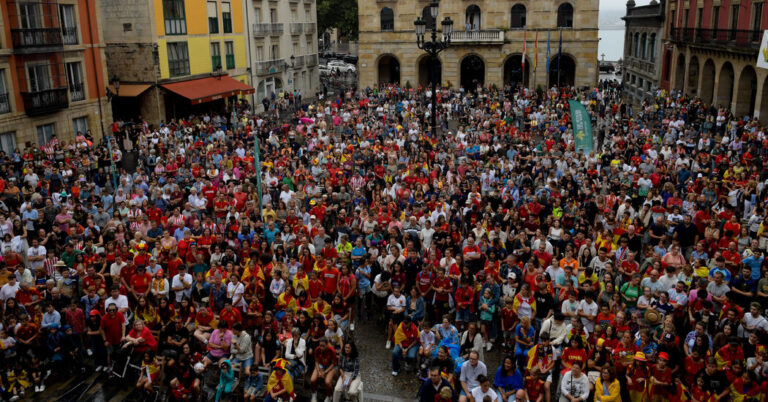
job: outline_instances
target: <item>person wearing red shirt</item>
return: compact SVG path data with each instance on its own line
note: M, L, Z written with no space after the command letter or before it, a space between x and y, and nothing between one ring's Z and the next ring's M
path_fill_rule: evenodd
M474 294L473 290L469 285L469 279L463 278L459 287L455 292L454 298L456 303L457 312L456 321L457 326L462 332L464 329L464 324L471 322L473 319L472 314L473 308Z
M322 290L324 286L323 280L318 277L318 271L310 271L310 279L309 279L307 292L309 293L310 299L313 302L317 300L320 296Z
M400 362L404 359L407 361L416 361L419 343L419 332L418 328L412 321L410 315L405 315L402 321L399 325L395 333L395 345L392 351L392 372L393 376L397 375L400 369Z
M661 352L658 354L657 363L650 369L652 387L651 385L650 393L654 398L659 397L663 399L672 400L673 392L673 387L670 387L674 384L673 373L669 365L669 355L665 352Z
M583 346L581 337L576 336L571 338L569 346L565 348L561 357L563 368L560 374L563 374L571 369L575 365L579 365L583 371L586 367L587 359L587 353Z
M141 243L138 247L139 251L137 255L133 259L134 265L139 266L139 265L144 266L148 265L150 256L147 252L147 244Z
M553 258L551 254L546 251L546 246L545 242L540 242L539 247L533 254L539 261L540 267L549 267L551 264Z
M325 384L325 389L332 393L333 387L333 381L335 376L337 360L337 356L336 352L328 343L327 339L323 337L313 352L313 356L315 360L315 367L311 377L310 384L312 392L313 400L317 399L318 381L323 380Z
M107 351L108 367L111 367L111 357L116 348L117 349L125 336L126 325L126 321L122 313L119 312L117 307L113 302L106 307L106 314L101 318L100 325L100 331Z
M337 289L340 272L335 266L328 266L321 271L321 276L323 283L323 296L329 303L333 297Z
M224 306L220 313L220 321L225 322L230 330L235 323L242 323L242 315L238 309L234 309L230 301L225 301Z
M144 321L137 319L134 323L134 328L122 339L127 342L123 346L123 350L133 345L134 353L137 354L142 354L150 350L155 351L157 350L157 343L150 329L145 325Z
M338 258L338 252L334 246L329 242L326 242L320 253L323 258L331 260L332 259Z
M149 292L152 281L152 278L150 274L146 272L146 268L142 265L137 267L136 272L131 278L129 284L129 291L134 300L138 300L139 296L147 296Z
M29 283L23 282L19 284L19 289L16 293L16 299L17 303L23 305L27 312L34 312L34 305L43 300L38 290L34 287L30 287Z

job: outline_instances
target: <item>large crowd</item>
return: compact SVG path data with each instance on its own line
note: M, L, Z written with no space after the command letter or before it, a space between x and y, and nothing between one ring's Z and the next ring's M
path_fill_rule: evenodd
M344 91L297 103L279 118L272 100L264 99L265 113L251 113L248 103L235 104L227 113L192 116L153 126L142 121L113 123L109 144L88 132L0 154L0 333L2 398L13 400L43 391L57 380L84 369L132 380L147 398L165 389L168 400L204 399L205 375L213 375L215 398L290 400L299 386L315 401L360 398L362 357L355 343L355 324L377 325L381 346L391 350L392 376L419 376L424 384L413 392L422 402L603 401L764 401L768 396L768 283L766 193L767 138L759 122L683 95L661 91L637 107L623 102L620 83L602 81L595 89L442 88L432 106L430 90L393 86ZM576 149L567 100L583 103L593 120L594 150ZM501 362L486 361L494 347L502 354ZM434 112L441 127L428 126ZM254 165L257 139L261 166Z

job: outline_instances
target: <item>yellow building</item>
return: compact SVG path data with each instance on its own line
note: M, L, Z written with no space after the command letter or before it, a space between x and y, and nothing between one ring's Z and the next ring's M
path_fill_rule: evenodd
M440 54L436 80L444 85L471 87L478 84L489 86L523 82L527 87L555 85L559 82L563 85L590 86L597 82L598 14L599 0L550 0L497 2L486 0L467 1L440 1L438 10L437 27L440 31L441 20L449 16L454 23L451 46ZM414 22L418 16L427 23L427 39L435 20L430 13L429 2L424 0L360 0L358 5L359 23L359 87L366 87L389 83L424 85L430 81L429 56L417 47L414 31ZM549 36L549 68L547 73L547 40ZM562 53L558 56L562 37ZM526 56L523 68L523 52Z
M253 93L248 74L247 41L245 32L243 2L234 0L104 0L103 15L105 41L107 45L107 63L113 96L114 117L128 119L140 116L152 123L208 111L221 111L239 96Z

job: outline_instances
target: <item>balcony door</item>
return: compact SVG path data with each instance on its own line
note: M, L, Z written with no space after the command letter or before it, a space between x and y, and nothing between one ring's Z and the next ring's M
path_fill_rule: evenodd
M76 21L75 23L75 16L74 5L68 4L63 4L59 6L60 14L60 23L62 31L63 40L65 44L78 44Z
M29 65L27 68L27 74L29 82L29 92L35 93L52 89L51 81L51 77L48 64L38 64L36 65Z
M29 29L38 28L42 27L41 11L38 3L19 3L19 9L20 27L23 29Z

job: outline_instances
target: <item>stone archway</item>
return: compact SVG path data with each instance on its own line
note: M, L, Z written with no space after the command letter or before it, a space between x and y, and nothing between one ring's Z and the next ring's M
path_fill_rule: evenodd
M418 85L425 87L431 86L433 75L437 85L440 86L442 81L442 62L437 58L433 60L436 65L432 66L431 56L424 56L419 59L417 64L418 74Z
M730 62L725 62L720 70L719 77L719 83L717 89L717 93L714 104L719 107L724 107L730 109L733 96L734 78L734 70Z
M400 85L400 61L393 55L388 54L380 56L377 67L378 71L378 84L387 84L391 83Z
M747 116L752 116L754 112L757 92L757 74L752 66L747 65L742 71L739 78L735 102L734 111L735 117L740 118Z
M522 66L522 54L513 54L507 58L504 64L504 80L503 82L505 85L510 84L517 86L518 84L522 84L526 87L530 86L529 84L532 66L528 57L526 56L525 67Z
M475 92L477 85L484 86L485 74L485 62L478 55L471 54L462 59L460 66L460 85L466 90Z
M681 53L678 56L675 73L675 83L674 88L678 91L683 91L685 87L685 72L686 66L685 59L685 55Z
M688 70L688 74L687 93L694 95L698 95L699 69L700 71L698 58L696 56L692 56L689 65Z
M576 65L574 59L569 55L562 53L559 58L556 54L550 61L550 67L549 86L573 86L575 82L575 75ZM558 64L558 58L560 59Z
M715 65L712 59L707 59L703 67L702 72L701 97L703 101L707 104L711 104L713 101L714 89L716 78L715 69Z

